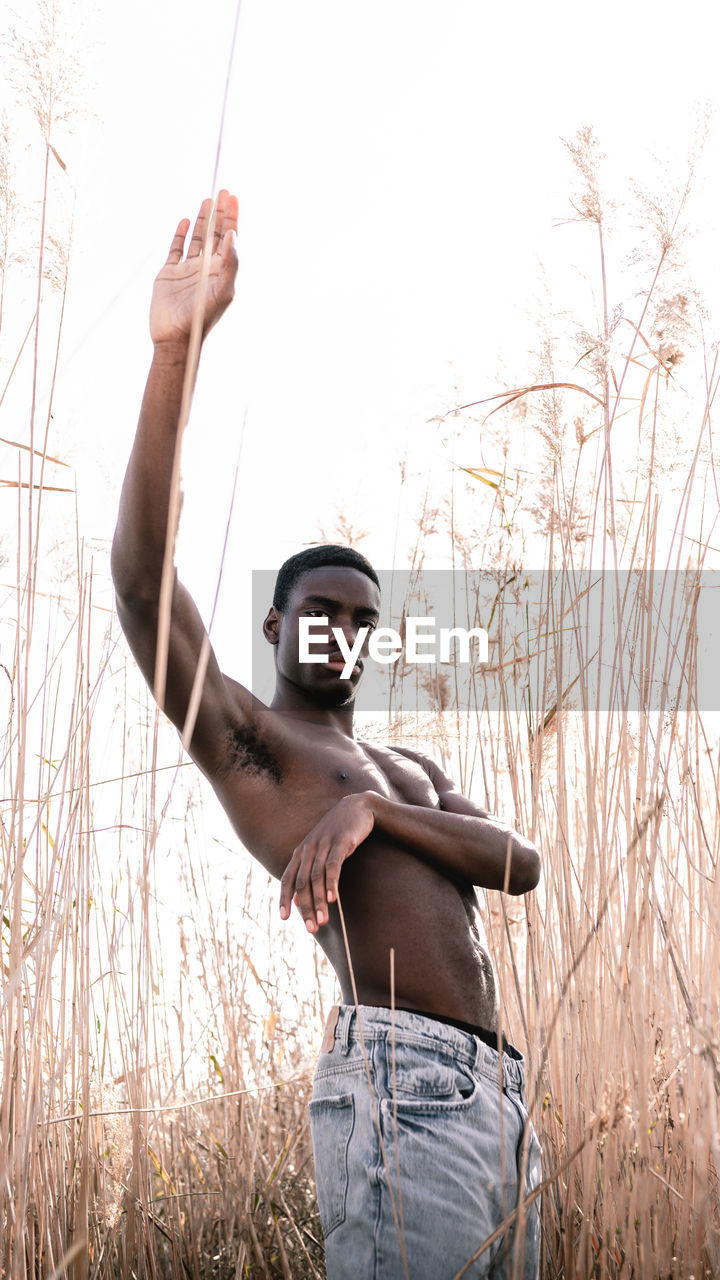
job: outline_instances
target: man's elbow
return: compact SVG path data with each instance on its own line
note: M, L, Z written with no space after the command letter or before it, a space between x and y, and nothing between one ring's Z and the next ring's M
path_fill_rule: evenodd
M157 608L160 593L161 573L161 565L149 567L140 556L131 552L123 538L116 533L111 549L110 568L117 601L128 612L145 614Z
M538 850L528 842L524 842L523 846L512 859L510 881L508 890L510 894L518 896L528 893L535 889L539 882L542 868L540 856Z
M111 575L117 598L121 600L130 600L134 595L135 577L131 568L131 561L127 553L124 541L117 528L111 546L110 565Z

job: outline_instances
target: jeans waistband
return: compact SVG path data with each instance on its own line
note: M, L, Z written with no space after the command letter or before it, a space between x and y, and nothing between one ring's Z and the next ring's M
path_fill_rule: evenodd
M434 1013L424 1010L396 1007L396 1011L415 1013L440 1023L456 1027L481 1039L492 1048L499 1052L500 1047L512 1057L519 1057L519 1051L509 1044L503 1032L500 1042L496 1033L476 1024Z
M497 1079L502 1066L503 1087L523 1090L525 1083L525 1058L515 1047L508 1044L502 1053L474 1034L463 1030L453 1024L436 1020L428 1015L406 1010L392 1010L386 1007L361 1005L341 1005L333 1006L327 1020L322 1047L324 1052L330 1052L337 1044L341 1054L348 1054L350 1045L372 1040L395 1038L397 1041L417 1043L424 1039L428 1045L465 1061L469 1066Z

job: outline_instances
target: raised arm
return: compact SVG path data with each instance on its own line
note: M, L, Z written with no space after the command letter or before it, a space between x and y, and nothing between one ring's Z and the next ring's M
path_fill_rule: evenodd
M132 650L149 685L154 687L160 594L174 461L191 328L203 263L203 246L213 201L203 201L186 252L185 242L191 224L186 218L178 224L166 262L155 280L150 315L153 357L142 404L136 435L123 486L111 560L119 617ZM167 676L163 709L182 731L206 629L189 594L174 575L169 638ZM202 332L203 338L232 301L237 268L236 237L238 203L224 190L218 196L214 233L210 242ZM190 751L206 772L213 773L220 763L231 712L230 693L211 651Z

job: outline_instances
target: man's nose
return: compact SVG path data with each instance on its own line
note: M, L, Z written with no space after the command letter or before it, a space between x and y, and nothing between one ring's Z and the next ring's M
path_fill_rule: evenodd
M346 643L351 649L354 645L359 633L363 628L364 624L355 621L349 618L343 619L337 619L334 625L342 631Z

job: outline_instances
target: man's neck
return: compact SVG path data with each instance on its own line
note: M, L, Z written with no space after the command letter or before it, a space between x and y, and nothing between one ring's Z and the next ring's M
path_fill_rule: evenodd
M354 738L354 703L350 702L339 706L324 706L309 698L307 694L289 681L278 674L275 693L269 708L286 717L326 727L337 731L350 738Z

